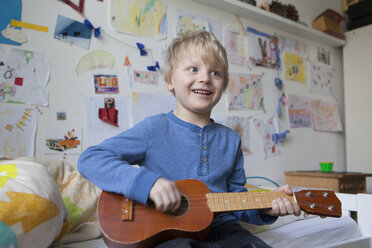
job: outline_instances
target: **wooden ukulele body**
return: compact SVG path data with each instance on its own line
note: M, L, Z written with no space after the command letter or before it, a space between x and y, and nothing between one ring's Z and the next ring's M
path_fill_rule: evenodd
M103 191L100 197L98 207L98 220L104 241L111 248L149 248L167 240L180 237L187 238L192 238L198 240L203 240L208 236L209 228L213 218L213 212L208 208L206 194L210 192L207 186L198 180L188 179L175 182L179 190L188 203L181 207L187 208L178 215L164 213L156 210L153 206L142 205L136 202L132 220L122 221L122 209L124 197L120 195Z

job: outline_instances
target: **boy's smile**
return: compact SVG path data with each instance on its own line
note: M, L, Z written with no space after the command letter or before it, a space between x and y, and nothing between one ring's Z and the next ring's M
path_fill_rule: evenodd
M174 113L179 118L197 125L202 126L210 123L210 116L212 109L219 101L224 90L224 77L222 73L222 69L218 66L213 66L209 63L203 60L199 54L201 47L190 46L181 50L177 62L174 67L171 79L171 82L167 82L168 89L174 92L176 98L177 106Z

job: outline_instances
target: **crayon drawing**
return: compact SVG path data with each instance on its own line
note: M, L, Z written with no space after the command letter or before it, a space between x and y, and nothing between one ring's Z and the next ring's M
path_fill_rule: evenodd
M285 53L285 62L286 72L285 70L286 79L299 82L303 84L307 83L306 82L305 69L304 59L299 55L295 53Z
M312 115L313 129L316 131L342 131L341 118L340 120L339 107L337 103L338 102L327 102L319 100L311 100Z
M308 97L299 96L295 95L289 95L288 98L288 114L291 128L303 127L307 127L310 128L312 124L311 123L311 99Z

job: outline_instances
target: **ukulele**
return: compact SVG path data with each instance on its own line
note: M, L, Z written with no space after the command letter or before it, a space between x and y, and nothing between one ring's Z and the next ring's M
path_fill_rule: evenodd
M333 191L313 190L303 190L290 195L283 192L245 192L223 193L211 193L208 187L201 181L194 179L186 179L175 182L182 196L182 200L181 207L175 212L162 212L155 209L154 205L145 205L138 203L133 204L133 201L118 194L103 191L100 197L98 205L98 221L104 241L109 248L149 248L167 240L181 237L202 240L207 237L214 213L254 209L262 209L271 208L272 201L280 197L289 199L292 203L296 201L304 212L323 216L341 217L341 207L341 203Z

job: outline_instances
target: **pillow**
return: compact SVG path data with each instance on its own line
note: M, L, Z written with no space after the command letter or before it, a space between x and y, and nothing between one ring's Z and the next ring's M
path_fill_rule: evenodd
M61 238L68 232L70 225L69 216L56 182L42 165L30 161L12 160L0 161L0 247L11 247L15 248L19 247L36 248L48 247L52 242Z
M312 217L315 217L315 215L309 215L303 212L302 212L300 216L291 215L283 216L278 217L278 218L273 224L269 225L262 225L260 226L243 222L241 220L240 224L246 229L253 234L254 234L274 229L279 227L296 221L301 220ZM245 185L249 192L260 192L264 191L269 192L273 190L272 188L264 188L258 187L254 185L248 184Z
M63 160L52 159L37 157L39 158L33 158L23 157L18 160L26 160L35 162L46 168L57 184L69 214L71 222L71 230L62 238L61 243L68 243L85 241L99 237L101 235L97 218L97 205L101 190L91 182L82 176L74 166Z

